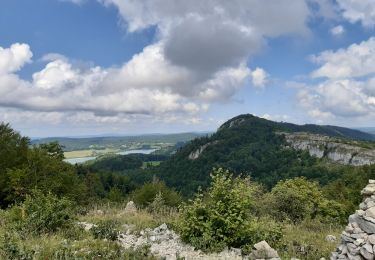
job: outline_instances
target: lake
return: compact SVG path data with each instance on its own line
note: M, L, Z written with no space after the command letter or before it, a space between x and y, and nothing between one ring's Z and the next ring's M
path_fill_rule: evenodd
M69 163L72 164L78 164L93 160L97 158L95 156L91 156L89 157L78 157L76 158L64 159L64 161ZM118 152L115 154L123 155L139 153L144 154L150 154L158 149L136 149L138 150L134 150L122 151Z

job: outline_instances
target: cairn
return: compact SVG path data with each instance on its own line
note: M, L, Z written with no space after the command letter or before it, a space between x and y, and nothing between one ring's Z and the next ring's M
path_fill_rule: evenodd
M336 252L332 253L331 260L341 260L347 259L352 260L360 260L364 259L369 260L375 259L375 180L369 180L369 184L360 192L364 197L364 201L360 204L359 209L354 214L349 217L349 223L341 235L341 244L337 247Z

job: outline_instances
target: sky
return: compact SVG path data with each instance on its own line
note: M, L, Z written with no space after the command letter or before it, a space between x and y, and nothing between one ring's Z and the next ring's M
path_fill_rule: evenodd
M121 0L1 0L0 5L0 121L7 122L23 134L31 137L161 133L200 131L214 131L225 121L240 114L250 113L270 120L291 122L300 124L309 123L338 125L349 127L375 127L375 0L369 0Z

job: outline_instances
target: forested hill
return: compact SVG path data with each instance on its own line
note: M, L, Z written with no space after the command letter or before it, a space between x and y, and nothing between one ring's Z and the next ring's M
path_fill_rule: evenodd
M250 175L252 178L270 188L274 186L279 180L301 176L305 176L310 179L317 180L324 185L336 179L340 173L325 166L316 158L310 156L307 152L299 151L286 147L286 142L283 135L277 133L282 132L304 132L342 138L346 140L359 140L370 141L375 140L375 136L356 130L334 126L304 125L297 125L289 123L275 122L250 115L240 115L228 121L221 126L218 131L209 137L203 137L195 139L158 167L156 174L169 185L187 195L192 194L200 186L204 188L208 185L209 174L213 167L222 167L238 174Z
M276 122L257 117L249 114L240 115L231 119L226 122L220 127L218 131L223 130L226 128L231 128L231 126L240 126L244 129L250 127L257 127L261 126L271 128L275 130L290 132L304 132L329 136L334 137L348 138L349 139L357 140L374 141L375 139L375 135L370 133L365 132L358 130L347 128L329 125L318 125L312 124L298 125L290 123L282 122Z

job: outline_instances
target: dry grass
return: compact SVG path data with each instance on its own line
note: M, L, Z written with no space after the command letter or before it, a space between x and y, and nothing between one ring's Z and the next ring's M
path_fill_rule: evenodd
M340 234L344 227L335 227L327 224L323 224L317 221L306 221L298 225L287 224L284 225L284 229L283 248L278 250L280 255L284 259L296 258L310 260L320 259L322 257L329 259L331 252L335 251L335 249L340 240ZM336 242L329 242L325 239L327 235L332 235L336 236L337 240Z
M177 210L173 209L166 209L162 212L155 213L151 213L145 209L140 209L135 213L124 213L125 205L121 205L113 206L108 205L106 206L94 207L86 214L78 217L80 221L91 223L98 223L104 221L115 221L119 224L120 231L122 226L126 225L130 225L134 226L133 231L139 231L146 228L154 228L164 223L171 225L175 222L178 217Z

